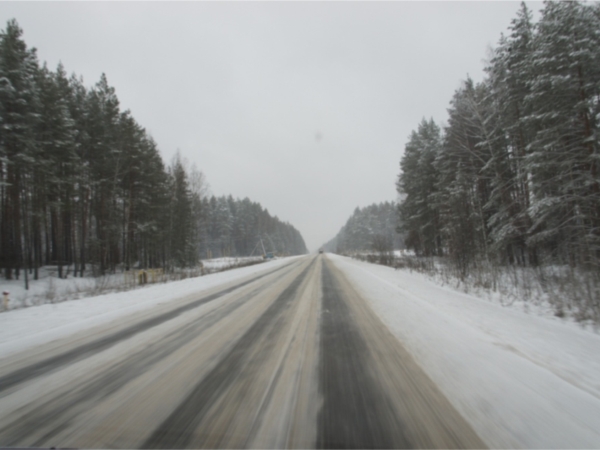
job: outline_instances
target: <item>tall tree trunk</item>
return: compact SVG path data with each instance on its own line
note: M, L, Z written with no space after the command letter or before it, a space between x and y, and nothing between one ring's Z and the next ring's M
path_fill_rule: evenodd
M14 253L14 266L16 279L19 279L22 262L21 228L21 218L20 195L21 184L20 181L20 169L17 167L15 175L15 183L13 187L13 224L14 222L12 234Z
M86 252L85 252L87 225L87 212L86 210L88 202L88 196L89 190L82 187L80 191L81 193L81 225L80 240L81 238L80 247L80 277L83 277L86 266Z

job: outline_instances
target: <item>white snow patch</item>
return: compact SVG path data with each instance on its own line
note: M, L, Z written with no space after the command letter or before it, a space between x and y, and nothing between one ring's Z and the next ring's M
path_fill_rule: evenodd
M255 262L259 262L263 261L262 255L258 257L226 257L210 259L202 260L204 268L210 271L222 270L240 264Z
M570 323L532 315L438 285L420 274L367 263L329 254L329 258L342 270L370 303L374 310L481 437L490 447L561 448L596 448L600 446L600 336Z

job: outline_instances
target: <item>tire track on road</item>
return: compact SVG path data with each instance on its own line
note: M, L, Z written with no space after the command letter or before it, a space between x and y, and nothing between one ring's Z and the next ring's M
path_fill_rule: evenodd
M485 444L427 375L381 321L368 304L353 288L351 283L327 258L323 265L323 306L321 335L320 388L324 402L319 418L318 448L485 448Z
M343 296L343 292L328 266L326 262L322 266L323 297L321 322L320 363L319 374L320 390L324 403L318 418L317 448L411 448L415 446L404 436L401 423L397 419L388 397L368 371L371 365L369 349Z
M161 315L153 317L97 340L80 346L41 361L16 370L0 377L0 393L20 384L53 371L63 366L88 357L96 353L109 348L119 342L174 318L184 313L232 292L296 263L292 262L267 273L258 276L182 306Z
M113 394L160 362L177 349L220 321L251 299L270 288L270 283L265 283L232 302L207 313L191 323L167 335L158 342L153 343L100 373L74 386L70 386L68 392L61 391L42 404L27 405L14 413L17 417L14 421L1 429L2 442L7 445L15 445L26 442L32 431L47 430L43 436L30 445L43 447L72 422L82 412L93 406L97 402ZM286 275L282 274L277 279Z
M233 385L241 375L250 353L250 349L260 342L275 338L279 331L281 323L286 311L295 299L298 290L315 261L314 258L309 264L278 296L211 371L203 379L198 382L189 395L151 435L140 447L145 448L184 448L190 445L194 437L194 433L200 425L213 405ZM203 442L193 441L194 447L201 447L210 436L202 435ZM253 364L260 365L260 361L252 360ZM261 354L266 355L268 349L264 349Z

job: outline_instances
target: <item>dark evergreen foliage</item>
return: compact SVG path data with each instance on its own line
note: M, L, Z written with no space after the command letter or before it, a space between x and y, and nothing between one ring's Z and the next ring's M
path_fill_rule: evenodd
M246 198L242 200L235 200L231 197L213 197L204 200L202 204L205 220L203 224L205 238L200 241L200 257L207 258L229 256L262 255L263 251L270 252L283 256L303 254L307 253L306 245L299 231L288 223L280 221L277 217L273 217L258 203L253 202Z
M13 19L0 34L0 266L6 278L20 277L23 272L26 285L30 271L36 279L41 265L56 265L59 277L71 274L82 276L87 272L98 274L134 268L162 267L167 270L195 265L202 257L249 255L261 237L269 249L280 254L306 253L304 242L297 230L271 216L256 203L229 198L207 199L204 175L194 168L186 168L178 154L169 168L164 165L155 142L127 111L122 112L115 91L104 74L96 85L89 90L76 76L68 78L61 64L55 72L38 64L35 49L28 49L22 38L22 31Z
M397 233L398 223L398 214L397 205L392 202L383 202L379 204L373 204L363 208L357 207L346 223L332 240L323 245L323 250L340 254L367 251L379 251L383 248L387 251L404 248L402 234Z
M434 123L424 121L409 139L401 165L397 191L406 197L400 209L407 237L407 245L421 255L448 255L463 277L477 264L568 264L597 271L600 267L600 175L597 170L600 153L600 5L575 2L546 2L539 23L534 24L524 3L509 28L509 35L502 37L486 69L487 77L478 85L467 79L456 92L450 104L448 124L438 135Z
M435 206L435 197L437 193L437 180L440 174L433 163L439 152L442 144L440 128L431 120L427 121L423 120L419 126L418 131L412 132L409 143L405 146L405 151L401 164L404 177L398 181L398 190L404 193L405 199L399 206L399 210L404 218L402 230L406 232L405 244L415 250L418 255L432 256L441 253L440 226L439 212Z

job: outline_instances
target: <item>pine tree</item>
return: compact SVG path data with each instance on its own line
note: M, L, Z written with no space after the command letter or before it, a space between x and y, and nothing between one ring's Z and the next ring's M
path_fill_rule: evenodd
M529 92L527 81L531 74L531 65L532 43L534 28L531 21L531 15L524 3L509 28L511 32L508 38L502 37L486 70L489 77L487 84L489 88L487 115L486 120L494 126L492 131L483 144L493 147L490 164L493 171L492 188L490 202L494 211L489 220L492 247L501 262L525 264L537 262L535 248L527 248L526 242L531 224L531 219L528 211L530 198L528 174L526 167L526 158L533 131L522 119L529 113L524 100Z
M370 251L384 243L388 250L404 248L403 236L396 231L399 225L399 218L397 212L397 204L389 202L385 202L378 204L373 204L363 208L356 208L345 224L334 238L322 246L325 250L340 253Z
M527 162L533 185L533 199L530 209L533 222L532 233L528 241L532 245L543 245L554 250L553 254L567 260L572 264L584 264L597 266L600 255L600 176L598 172L599 139L598 133L600 106L599 100L600 58L598 51L600 43L598 7L574 2L547 2L537 29L531 65L536 68L528 83L530 92L525 101L531 113L522 120L536 130Z
M170 173L172 189L171 208L170 216L171 222L169 234L171 242L170 251L171 256L176 264L181 267L193 266L196 262L197 254L190 240L192 236L192 208L191 195L187 175L182 163L179 153L177 153L172 162Z
M74 194L76 183L76 170L79 165L75 150L74 125L68 106L69 84L62 67L59 65L56 73L52 73L45 66L40 70L37 80L40 95L41 111L38 132L40 151L37 157L39 170L36 174L40 179L37 184L42 216L49 217L46 233L50 239L46 243L48 263L56 264L58 268L58 276L63 277L63 266L72 264L74 260L73 218Z
M4 268L6 278L19 277L20 269L30 263L30 244L29 235L31 216L31 176L34 167L38 144L36 137L35 130L39 117L39 105L38 94L35 78L39 69L35 49L28 49L22 38L22 31L15 20L9 20L6 29L0 35L0 93L1 115L0 124L2 128L0 135L0 184L2 191L2 200L0 216L0 265Z
M427 121L423 119L417 131L413 131L405 148L404 156L401 161L401 172L397 184L398 193L405 196L405 201L398 207L402 219L403 229L406 233L406 245L418 254L422 254L426 256L441 255L440 227L438 213L434 200L436 195L439 175L434 163L442 145L440 128L431 120Z

